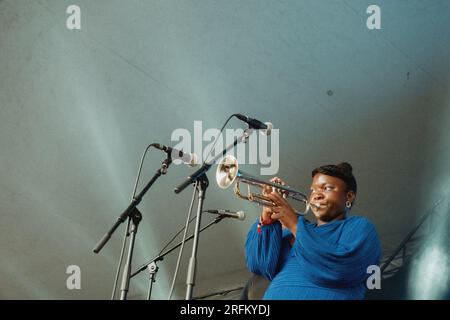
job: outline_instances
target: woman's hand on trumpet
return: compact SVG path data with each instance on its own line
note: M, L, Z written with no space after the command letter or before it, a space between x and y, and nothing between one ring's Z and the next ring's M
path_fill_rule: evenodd
M280 193L276 190L269 186L265 186L262 191L263 195L271 199L276 205L273 207L264 207L262 214L262 220L266 223L270 223L278 219L282 225L290 230L295 238L297 227L298 217L295 211L292 207ZM287 185L284 181L277 177L273 177L270 181L282 185Z

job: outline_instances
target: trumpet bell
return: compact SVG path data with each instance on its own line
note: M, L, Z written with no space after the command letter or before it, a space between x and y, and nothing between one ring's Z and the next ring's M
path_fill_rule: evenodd
M226 155L219 164L216 171L216 180L217 184L221 189L225 189L231 186L235 181L239 171L238 172L239 166L237 160L231 155Z

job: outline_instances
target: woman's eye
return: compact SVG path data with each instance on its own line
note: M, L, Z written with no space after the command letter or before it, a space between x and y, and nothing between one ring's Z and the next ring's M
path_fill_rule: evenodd
M326 191L330 191L334 189L333 188L332 186L326 186L325 189Z

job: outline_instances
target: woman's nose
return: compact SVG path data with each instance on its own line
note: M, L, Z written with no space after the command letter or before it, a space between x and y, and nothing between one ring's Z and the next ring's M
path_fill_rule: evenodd
M314 192L312 195L312 200L318 200L323 199L324 196L323 195L321 192Z

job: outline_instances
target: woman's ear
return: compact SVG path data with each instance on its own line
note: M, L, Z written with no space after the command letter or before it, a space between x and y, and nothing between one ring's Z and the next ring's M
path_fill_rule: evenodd
M353 203L356 197L356 195L354 191L348 191L347 194L347 201L350 201L348 202Z

